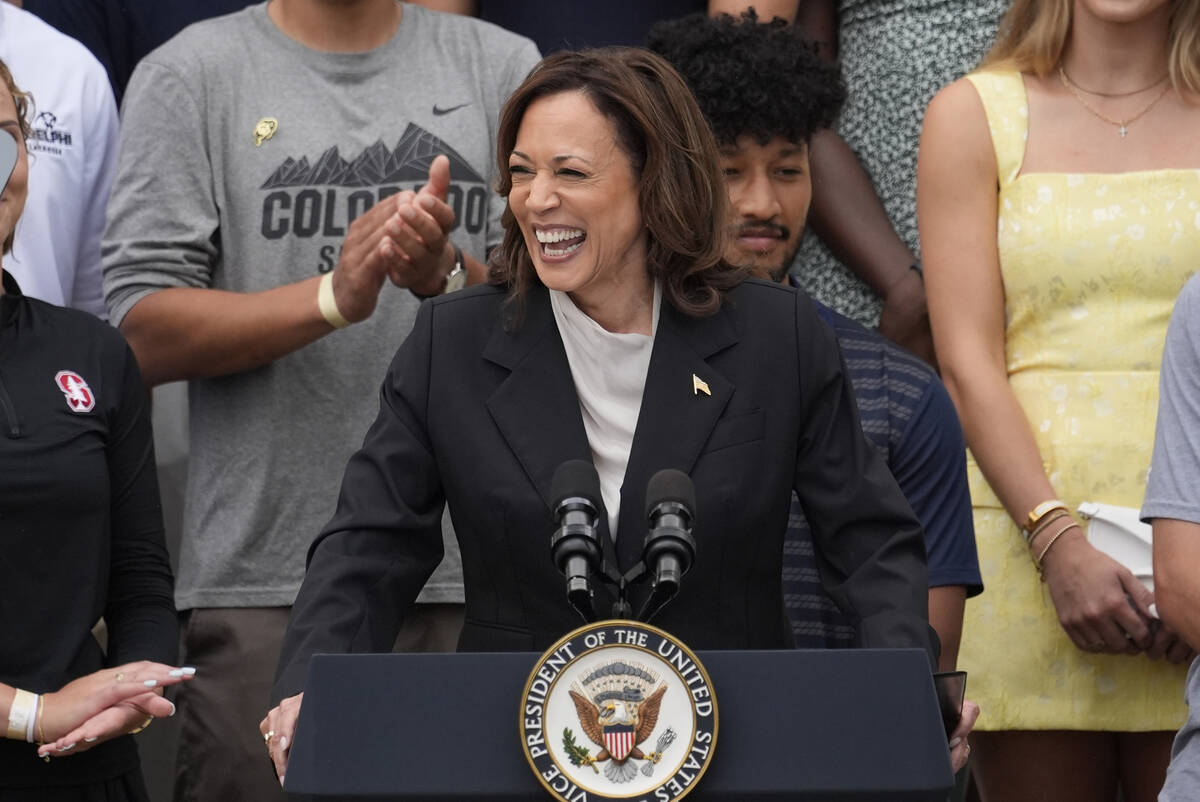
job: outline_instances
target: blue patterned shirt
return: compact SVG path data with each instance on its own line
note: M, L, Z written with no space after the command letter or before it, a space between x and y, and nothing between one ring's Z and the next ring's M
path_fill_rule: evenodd
M962 585L972 597L982 591L965 465L965 443L957 415L945 387L929 366L882 336L818 303L816 308L838 337L858 406L864 433L884 458L926 533L930 586ZM838 609L821 585L809 527L798 499L793 495L784 549L783 586L785 604L798 648L844 647L854 645L855 623Z

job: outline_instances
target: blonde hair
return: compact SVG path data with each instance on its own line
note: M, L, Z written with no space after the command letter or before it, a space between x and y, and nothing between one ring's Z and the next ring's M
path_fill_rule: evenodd
M0 59L0 80L13 100L23 137L27 140L32 132L31 124L29 120L29 114L32 104L32 96L18 88L10 70L4 62Z
M1010 67L1045 77L1057 67L1064 54L1072 21L1073 0L1015 0L1001 23L996 44L984 59L981 68ZM1178 90L1200 93L1200 0L1172 0L1168 33L1168 71L1172 85Z
M0 81L11 96L13 100L23 138L27 141L32 131L31 124L29 120L29 112L32 102L31 96L18 88L8 67L4 62L0 59ZM15 225L14 230L9 233L0 246L0 254L5 255L11 253L15 235Z

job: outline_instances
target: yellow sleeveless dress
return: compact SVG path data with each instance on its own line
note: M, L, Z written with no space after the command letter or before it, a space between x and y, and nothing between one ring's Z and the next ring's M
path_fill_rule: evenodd
M1029 420L1052 487L1073 510L1084 500L1140 508L1153 445L1160 363L1168 320L1176 299L1190 274L1200 269L1200 170L1162 170L1115 174L1020 173L1027 136L1028 106L1023 80L1016 72L981 72L967 76L983 101L999 169L998 245L1006 302L1006 362L1010 383ZM985 593L967 603L959 667L969 672L968 695L982 706L978 730L1055 729L1134 731L1176 730L1186 718L1183 691L1185 668L1138 656L1088 654L1077 649L1060 627L1047 589L1041 584L1021 535L971 458L968 471Z

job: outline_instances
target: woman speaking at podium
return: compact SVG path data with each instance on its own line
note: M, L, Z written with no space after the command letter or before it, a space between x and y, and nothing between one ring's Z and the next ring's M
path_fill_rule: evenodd
M498 139L501 194L508 197L504 242L493 258L491 285L460 291L425 304L382 384L380 414L347 467L336 514L310 549L306 576L284 642L272 710L261 726L278 771L283 774L310 654L390 650L400 621L443 554L438 523L447 502L463 556L467 616L458 647L464 651L540 651L581 623L549 554L553 473L566 460L591 460L599 473L603 503L598 528L603 551L625 571L641 557L647 480L663 467L689 473L697 490L696 560L675 598L654 621L695 648L779 649L792 645L781 595L782 545L793 487L805 506L828 592L856 621L861 646L923 648L936 666L936 639L927 623L927 586L922 531L882 460L864 438L835 337L819 320L807 296L777 284L754 280L724 262L726 195L713 138L686 85L665 61L643 50L614 49L552 55L535 68L502 110ZM612 594L596 586L597 609L606 610Z

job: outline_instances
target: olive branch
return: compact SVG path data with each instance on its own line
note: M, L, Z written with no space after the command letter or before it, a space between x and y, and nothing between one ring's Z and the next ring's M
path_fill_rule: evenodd
M563 747L571 763L576 766L588 765L592 767L594 772L598 774L598 770L594 764L595 760L589 756L589 749L580 746L576 743L574 735L570 728L564 728L563 735Z

